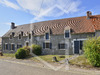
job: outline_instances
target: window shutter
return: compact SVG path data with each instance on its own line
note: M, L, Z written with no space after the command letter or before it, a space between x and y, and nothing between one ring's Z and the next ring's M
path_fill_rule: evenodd
M11 50L11 44L9 44L9 50Z
M17 50L18 48L18 43L17 45Z
M15 44L13 45L14 47L14 51L15 49Z
M50 43L50 49L52 49L52 43Z
M43 49L45 49L45 43L43 41Z
M5 43L4 45L4 51L5 49Z
M7 51L8 49L8 43L7 45Z
M60 44L58 44L58 49L60 49Z

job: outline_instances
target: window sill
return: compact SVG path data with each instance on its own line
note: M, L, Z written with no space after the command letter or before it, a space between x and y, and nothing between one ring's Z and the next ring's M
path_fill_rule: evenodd
M50 48L46 48L43 50L52 50Z
M61 50L67 50L65 49L58 49Z

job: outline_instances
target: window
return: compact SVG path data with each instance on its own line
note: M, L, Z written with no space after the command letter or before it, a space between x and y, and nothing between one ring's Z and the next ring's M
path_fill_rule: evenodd
M12 39L12 35L10 35L10 39Z
M46 40L50 39L49 38L49 33L46 33L45 36Z
M21 36L23 36L23 31L21 31Z
M71 31L67 30L65 32L65 38L69 38L70 37L70 33L69 32Z
M15 44L11 44L11 50L15 50Z
M45 43L46 48L50 48L50 43Z
M17 44L17 49L21 48L22 46L23 45Z
M5 44L5 50L8 50L8 44Z
M58 44L58 48L61 49L65 49L65 44L63 42L62 44Z
M31 34L29 34L29 39L31 39Z
M46 43L43 43L43 48L53 49L52 48L52 43L48 43L50 42Z
M12 34L13 38L15 34L13 31Z
M26 42L26 46L29 46L29 44L30 43Z
M20 33L19 35L19 39L21 39L22 38Z

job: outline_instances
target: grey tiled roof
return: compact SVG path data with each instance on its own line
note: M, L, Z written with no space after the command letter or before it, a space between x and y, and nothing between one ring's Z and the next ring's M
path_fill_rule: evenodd
M46 32L51 31L52 33L52 35L64 34L64 29L68 27L69 28L70 27L72 32L70 33L88 33L95 32L96 29L100 30L100 22L99 24L100 20L100 15L94 15L96 16L91 16L91 19L87 19L86 16L80 17L70 18L55 20L47 21L39 22L30 24L20 25L15 27L17 28L13 29L11 29L2 37L9 37L9 36L13 31L15 33L15 37L17 37L22 30L24 34L24 36L27 36L30 32L31 29L33 31L35 36L40 35L44 35ZM97 23L97 27L95 26Z

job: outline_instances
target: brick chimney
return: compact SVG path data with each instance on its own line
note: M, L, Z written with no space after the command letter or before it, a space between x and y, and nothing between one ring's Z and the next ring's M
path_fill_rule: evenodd
M15 23L11 22L11 29L14 29L15 27Z
M87 19L90 19L92 15L92 12L91 11L87 11L87 17L86 15Z

